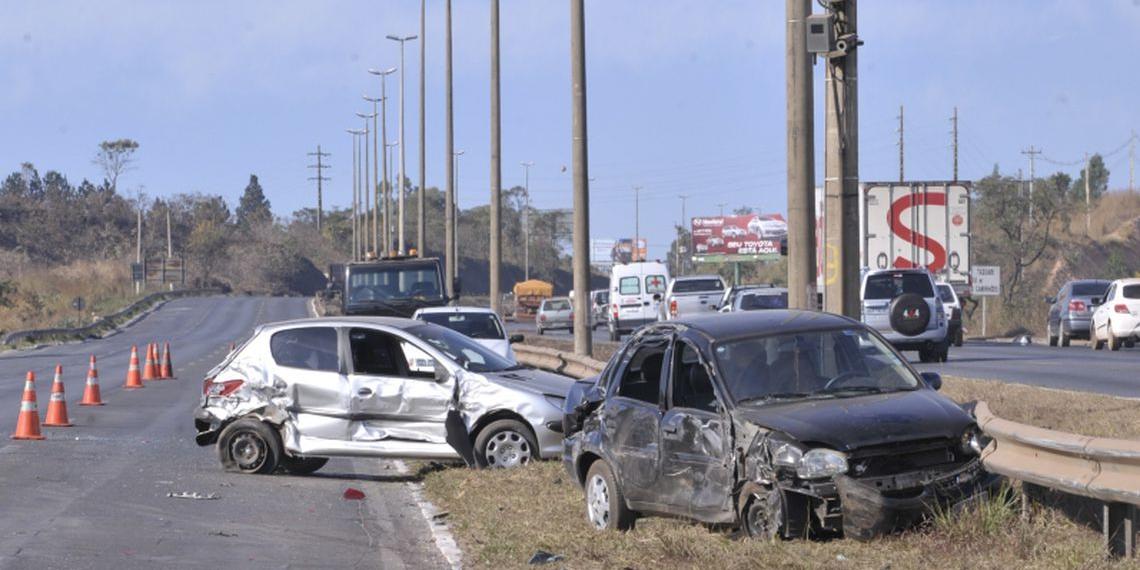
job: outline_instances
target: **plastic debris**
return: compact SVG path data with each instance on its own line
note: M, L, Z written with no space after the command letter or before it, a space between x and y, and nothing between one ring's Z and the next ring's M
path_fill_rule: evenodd
M204 494L196 492L169 492L166 496L169 498L199 500L215 500L220 498L219 494L213 493Z
M537 550L527 564L533 565L542 565L555 562L564 561L565 557L561 555L552 553L542 550Z
M359 489L353 488L347 488L343 494L343 500L363 500L365 497L365 493Z

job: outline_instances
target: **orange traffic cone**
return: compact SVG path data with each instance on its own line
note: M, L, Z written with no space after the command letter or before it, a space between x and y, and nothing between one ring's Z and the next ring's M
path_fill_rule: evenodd
M28 371L15 433L11 435L11 439L43 440L44 436L40 433L40 423L37 406L34 386L35 372Z
M154 343L147 344L145 363L142 373L142 380L157 380L157 372L155 364L155 356Z
M62 366L57 364L53 381L47 412L42 425L52 427L70 427L73 425L69 420L66 407L64 386L62 379Z
M142 388L144 387L141 381L139 367L139 359L137 346L132 346L130 361L125 384L124 389L130 390Z
M164 342L163 355L159 372L159 376L164 379L174 379L172 362L171 361L170 347L169 342Z
M95 355L91 355L90 360L90 365L83 397L79 405L84 406L100 406L105 404L101 400L100 388L98 382L98 374Z

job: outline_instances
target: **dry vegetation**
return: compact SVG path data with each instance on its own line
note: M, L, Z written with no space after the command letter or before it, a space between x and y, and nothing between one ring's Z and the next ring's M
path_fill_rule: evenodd
M0 331L7 332L20 329L65 326L76 326L81 322L87 324L99 316L116 311L135 299L129 273L129 265L127 260L80 260L61 265L49 266L29 262L10 254L0 264ZM75 297L84 297L87 308L80 314L70 305Z

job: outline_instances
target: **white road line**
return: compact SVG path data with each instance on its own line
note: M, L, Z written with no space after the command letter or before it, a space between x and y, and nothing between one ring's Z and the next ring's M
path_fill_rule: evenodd
M458 546L446 523L433 519L440 512L438 508L424 497L422 484L415 482L408 482L407 484L416 503L419 507L431 531L436 547L447 561L451 570L459 570L462 566L462 552ZM408 466L402 460L396 460L392 462L399 473L405 475L410 472Z

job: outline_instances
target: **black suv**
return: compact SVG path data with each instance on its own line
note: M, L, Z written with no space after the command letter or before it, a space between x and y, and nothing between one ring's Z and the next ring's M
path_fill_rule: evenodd
M598 529L630 529L638 516L652 514L691 518L702 522L739 525L754 537L802 537L814 533L866 538L904 528L926 516L933 505L965 501L979 491L996 489L1000 479L983 471L979 456L984 444L974 419L960 406L937 393L942 381L935 373L918 374L879 334L856 320L824 313L782 310L690 317L643 327L613 357L595 383L578 383L568 396L564 410L564 463L571 476L584 488L588 521Z

